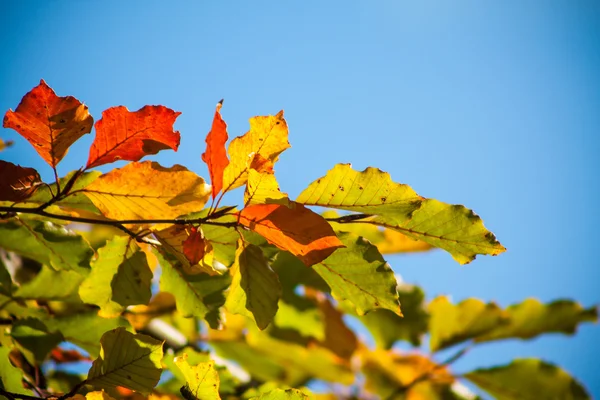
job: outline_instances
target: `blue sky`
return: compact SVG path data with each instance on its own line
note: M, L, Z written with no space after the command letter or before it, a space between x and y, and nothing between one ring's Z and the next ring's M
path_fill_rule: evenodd
M293 197L338 162L351 162L358 170L372 165L390 173L395 181L409 184L421 195L474 208L509 251L498 257L482 257L463 268L441 251L424 255L388 258L394 269L408 282L422 285L429 297L450 293L456 301L473 296L507 305L533 295L544 301L574 297L587 306L600 302L600 272L597 255L598 198L600 162L600 3L592 1L485 1L435 2L363 1L241 2L228 6L220 2L2 1L0 16L0 112L16 107L22 96L43 79L61 95L72 95L85 102L97 120L110 105L125 105L133 111L147 104L162 104L182 112L175 126L184 135L179 152L164 152L154 158L166 166L178 162L206 177L208 172L200 157L217 100L226 98L222 112L232 137L246 132L249 117L285 111L293 147L284 153L275 168L283 190ZM599 326L584 325L575 338L554 335L533 341L482 346L456 365L459 370L508 362L513 357L537 356L559 364L587 385L597 398L600 394L597 372ZM1 138L17 140L16 146L0 155L3 159L37 168L48 181L53 176L31 147L12 130L0 130ZM61 175L86 163L91 134L76 143L58 169Z

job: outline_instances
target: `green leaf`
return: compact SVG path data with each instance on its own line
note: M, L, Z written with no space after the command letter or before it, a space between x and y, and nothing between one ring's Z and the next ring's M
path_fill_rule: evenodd
M457 305L452 304L447 296L440 296L433 300L429 305L430 321L429 325L430 339L430 347L431 351L437 351L453 345L476 337L502 324L507 322L507 315L494 303L486 304L480 300L476 299L468 299L464 300Z
M99 357L94 361L89 371L86 383L101 388L110 388L121 386L145 394L149 394L159 381L162 372L161 361L163 354L161 342L142 334L132 334L121 327L104 334L101 339L101 349Z
M11 261L5 257L7 253L0 251L0 294L5 295L11 297L14 289L14 285L10 274L5 264L5 260L9 262Z
M7 250L12 251L58 270L72 270L86 276L89 271L89 264L94 252L87 242L79 235L63 226L37 220L28 220L17 218L0 223L0 246Z
M529 339L544 333L556 332L557 333L572 334L576 332L578 324L585 322L595 322L599 319L597 306L585 309L578 303L570 300L558 300L545 305L536 299L530 298L521 303L510 306L506 309L509 319L509 323L498 326L484 334L480 335L476 338L477 343L515 337L523 339Z
M30 318L15 321L11 330L11 335L20 346L31 353L37 363L42 363L51 350L63 341L63 336L57 332L51 332L44 322L38 319Z
M363 315L372 310L379 308L385 308L402 317L396 289L397 283L393 272L381 255L376 247L363 238L350 233L340 233L339 238L346 247L338 249L328 258L312 267L327 283L331 289L331 293L336 299L341 301L347 299L354 304L359 315Z
M79 290L79 295L85 303L98 305L101 309L101 316L112 317L119 315L128 305L146 304L150 301L152 273L149 267L145 253L140 248L132 238L124 236L117 236L108 241L106 245L98 250L98 258L91 263L92 271L82 284Z
M54 204L73 209L89 211L95 213L99 213L99 211L95 206L82 192L78 192L90 184L103 174L99 171L86 172L79 176L70 191L71 194ZM27 203L43 204L49 201L53 198L53 194L57 193L56 183L53 184L40 186L31 197L27 199ZM63 191L69 181L79 170L69 172L65 177L59 179L60 186Z
M68 372L53 370L55 371L50 371L46 378L48 388L52 390L53 393L67 393L78 384L86 378L78 374L66 373Z
M549 363L534 359L518 359L508 365L495 367L487 369L479 369L463 375L469 380L499 400L529 400L549 399L582 400L591 398L585 389L574 379L561 369Z
M15 293L13 297L25 299L48 300L59 300L77 302L81 302L78 293L79 287L85 278L77 272L70 270L60 270L56 271L49 267L43 265L39 273L30 281L20 286Z
M230 270L232 281L225 305L229 312L248 316L254 318L259 329L265 329L270 323L277 312L279 299L281 295L281 287L277 275L270 267L260 248L254 245L240 241L236 256L236 260Z
M279 389L275 389L259 396L253 397L250 399L252 400L303 400L310 399L310 397L300 390L296 389L285 389L287 390Z
M486 304L476 299L467 299L456 305L452 304L447 297L438 297L429 304L430 318L431 351L436 351L467 340L473 340L477 342L484 342L512 338L530 339L541 334L555 332L569 334L574 333L579 323L597 321L597 307L585 309L578 303L568 300L559 300L546 305L535 299L528 299L521 303L513 305L502 311L494 302Z
M279 328L286 329L291 329L306 337L312 337L320 341L325 340L325 325L322 313L315 303L307 298L296 295L292 291L291 294L286 296L285 300L280 300L279 304L279 308L275 316L274 321L275 325ZM305 270L307 266L300 262Z
M451 205L419 196L410 186L393 182L389 174L375 168L370 167L361 172L353 170L349 164L338 164L323 177L317 180L301 193L296 201L308 205L328 207L363 213L375 217L355 220L352 222L372 224L396 230L411 238L420 240L448 251L461 265L472 261L478 253L496 255L506 250L484 226L480 218L470 210L460 205Z
M50 331L59 331L63 335L64 339L80 347L89 353L91 357L98 357L100 350L100 341L103 333L121 327L131 330L129 322L123 317L109 319L100 317L94 310L89 312L44 319L44 322Z
M424 307L424 292L418 286L404 285L398 285L398 293L400 302L404 317L400 317L396 314L386 309L377 309L359 318L361 322L369 329L377 345L382 348L387 349L391 348L396 341L401 340L410 342L414 346L419 346L421 342L421 337L427 332L428 326L428 314Z
M215 276L210 276L206 273L202 273L194 275L188 275L184 273L178 261L172 256L154 250L154 253L157 257L162 268L162 274L160 280L160 290L171 293L175 296L178 311L185 317L196 317L206 319L211 327L216 328L219 326L218 314L218 308L222 306L225 302L224 290L229 286L231 279L229 275Z
M22 379L24 374L22 370L12 365L9 359L10 348L6 347L0 347L0 365L3 365L0 369L0 388L1 388L9 392L31 396L34 394L29 390L24 388L22 383ZM5 397L0 395L0 399L4 399L9 400Z
M214 366L214 361L203 362L191 367L187 361L187 354L184 353L182 357L176 357L174 361L182 373L185 378L187 387L183 390L188 390L194 398L206 400L220 399L219 392L219 386L220 382L218 373Z
M312 268L307 268L305 264L296 257L290 253L285 251L279 251L276 255L274 260L271 264L272 269L277 273L282 286L282 287L292 289L300 285L311 287L324 292L330 292L330 289L328 285L318 273Z

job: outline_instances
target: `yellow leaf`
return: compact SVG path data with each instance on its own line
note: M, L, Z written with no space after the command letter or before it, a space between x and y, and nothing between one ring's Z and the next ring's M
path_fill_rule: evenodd
M185 353L180 357L175 357L174 361L178 368L180 369L186 380L187 388L195 398L206 400L220 399L219 392L219 386L220 382L219 375L214 366L214 362L212 361L201 363L195 366L189 366L187 359L187 354Z
M248 180L244 198L244 204L247 206L257 204L280 204L289 207L290 203L287 194L281 192L277 181L274 175L269 173L259 172L254 169L250 169L248 172Z
M250 130L245 134L232 140L228 150L230 162L224 170L223 189L224 193L245 184L248 178L248 171L252 168L260 170L268 170L267 166L277 161L279 154L291 146L288 141L288 131L287 124L283 116L283 111L280 111L276 116L258 116L250 119ZM256 168L259 164L262 168Z
M152 219L171 219L195 211L202 209L211 193L210 186L200 177L179 164L169 168L160 166L157 162L133 162L120 169L113 170L101 176L83 190L85 194L101 212L107 218L119 220Z

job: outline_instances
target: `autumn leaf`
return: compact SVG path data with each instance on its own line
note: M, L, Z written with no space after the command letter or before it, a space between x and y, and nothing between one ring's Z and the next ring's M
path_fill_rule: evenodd
M310 266L321 261L329 256L338 248L343 247L330 225L319 215L300 204L291 203L291 207L275 204L264 204L248 206L241 210L239 214L240 223L264 237L272 244L283 250L287 250L303 261L306 265Z
M156 154L161 150L170 148L177 151L180 140L179 132L173 130L173 125L177 117L181 114L163 106L145 106L136 112L130 112L124 105L107 109L102 114L102 118L95 124L96 136L90 150L86 169L121 160L137 161L146 155Z
M32 195L36 188L41 182L41 178L36 170L32 168L22 167L0 159L0 201L9 201L18 202L26 199Z
M248 179L244 197L244 204L247 206L257 204L280 204L289 207L290 203L287 194L280 191L279 185L274 175L266 172L259 172L253 168L248 171Z
M14 141L10 140L8 140L6 141L1 138L0 139L0 151L3 151L8 148L14 145Z
M121 220L148 219L171 219L202 208L210 195L210 188L201 177L179 165L168 168L160 166L157 162L144 161L146 162L133 162L120 169L116 169L99 177L82 191L107 218Z
M174 362L180 370L185 378L187 386L185 388L192 394L193 398L211 400L220 399L219 392L219 386L220 384L219 375L214 365L214 361L204 362L200 363L194 366L190 366L187 360L187 354L185 353L181 356L175 357Z
M25 389L22 382L24 377L24 371L20 368L13 366L9 360L11 349L5 346L0 346L0 365L4 366L0 370L0 381L3 387L1 388L14 394L19 394L28 396L32 396L32 391L29 389Z
M225 146L228 139L227 129L227 125L220 115L223 99L217 105L211 129L205 140L207 145L205 153L202 154L202 159L208 166L212 189L213 200L223 187L223 174L225 169L229 163Z
M90 132L93 124L93 117L88 113L88 108L72 96L58 97L55 93L42 79L38 85L25 95L15 111L9 110L5 115L2 127L14 129L32 144L40 156L53 168L61 161L66 154L69 147L83 135Z
M281 295L281 286L276 273L270 267L260 248L251 244L247 244L240 239L236 253L236 260L230 270L232 281L225 305L229 312L248 316L254 319L259 329L263 330L269 325L277 312L279 299Z
M192 265L198 264L204 257L206 253L208 243L205 239L202 233L202 230L195 227L191 227L189 237L183 241L182 246L183 252L190 263Z
M285 150L290 147L288 140L288 131L287 124L283 116L283 110L274 116L258 116L250 119L250 130L244 135L233 139L229 146L228 153L230 158L230 162L224 170L223 185L223 191L226 192L236 188L246 183L248 172L251 168L257 169L259 172L267 170L272 170L272 164L277 161L279 155Z
M480 217L470 210L461 205L452 205L419 196L410 186L393 182L389 174L375 168L370 167L361 172L353 170L349 164L338 164L323 177L317 180L301 193L296 201L306 205L329 207L362 213L374 217L357 219L347 221L359 224L372 224L392 229L414 239L423 241L433 246L441 248L449 252L458 263L464 264L473 260L477 254L498 255L506 250L498 241L493 234L485 228Z

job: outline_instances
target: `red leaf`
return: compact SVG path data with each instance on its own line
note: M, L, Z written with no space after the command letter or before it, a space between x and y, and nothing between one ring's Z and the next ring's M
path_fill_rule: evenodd
M0 200L4 200L18 202L26 199L32 195L37 184L41 183L40 177L37 171L32 168L23 167L1 160L0 161Z
M239 212L239 220L241 224L258 233L276 246L293 254L308 266L313 265L322 261L334 252L336 248L344 247L335 234L331 226L324 218L298 203L290 202L291 208L278 204L259 204L246 207Z
M222 100L217 104L212 127L205 140L207 144L206 152L202 154L202 160L207 164L209 171L212 189L213 200L223 187L223 172L229 163L225 146L228 139L227 126L220 115L220 111L222 104Z
M14 129L31 143L40 156L51 166L55 167L66 154L69 147L83 135L90 132L93 124L93 117L88 113L88 108L72 96L58 97L55 93L42 79L40 84L25 95L15 111L9 110L5 115L2 127Z
M206 243L201 231L197 230L196 228L192 227L191 232L187 239L183 243L183 252L186 257L192 266L197 264L204 258L206 246Z
M86 168L92 168L119 160L137 161L146 155L156 154L158 151L170 148L177 151L180 140L180 135L178 131L173 131L173 125L177 117L181 114L163 106L146 106L135 112L130 112L124 105L107 109L103 112L102 117L96 124L96 137L90 149L89 157Z
M65 363L81 361L90 361L90 358L84 356L75 350L67 350L57 347L52 350L50 355L53 361L58 364Z

